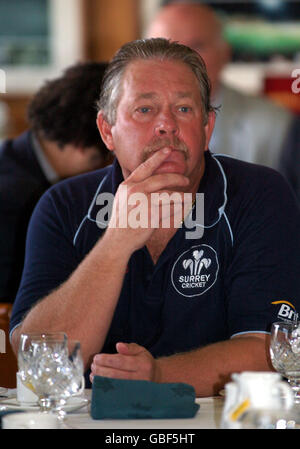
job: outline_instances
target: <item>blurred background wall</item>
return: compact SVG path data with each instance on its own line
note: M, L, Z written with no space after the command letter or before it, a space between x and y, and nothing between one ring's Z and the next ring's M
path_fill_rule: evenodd
M44 81L59 74L61 70L73 63L90 60L107 61L121 45L127 41L143 37L145 30L161 4L167 2L156 0L0 0L0 100L7 105L10 115L10 125L7 131L7 136L15 136L27 128L26 107L31 97ZM234 49L234 57L232 62L224 71L223 78L227 83L253 94L269 95L273 101L282 103L296 112L300 112L300 94L292 93L292 72L298 68L300 77L300 2L296 0L280 0L226 1L212 0L208 2L217 8L227 23L226 31Z
M26 107L31 97L44 81L58 75L66 67L77 62L90 60L107 61L124 42L135 39L140 35L140 0L0 0L0 68L2 76L2 82L0 86L0 101L6 103L9 109L11 120L8 132L9 136L16 136L27 127L26 115ZM5 76L5 93L3 87L3 76Z

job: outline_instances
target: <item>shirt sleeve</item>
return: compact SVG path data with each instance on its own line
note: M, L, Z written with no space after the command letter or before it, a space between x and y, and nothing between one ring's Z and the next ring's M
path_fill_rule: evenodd
M74 270L78 264L78 258L72 242L75 217L71 218L66 205L68 201L63 201L54 189L49 189L42 197L38 203L34 211L30 221L26 240L25 261L21 282L13 307L10 323L10 332L20 323L24 316L36 302L44 297L64 282Z
M242 333L253 332L269 332L272 322L284 319L293 319L300 310L300 213L298 205L289 187L281 175L272 170L267 169L255 184L259 187L254 191L251 185L248 185L248 192L240 203L235 205L235 216L232 215L234 240L232 262L227 269L225 282L228 301L227 307L229 332L231 336Z

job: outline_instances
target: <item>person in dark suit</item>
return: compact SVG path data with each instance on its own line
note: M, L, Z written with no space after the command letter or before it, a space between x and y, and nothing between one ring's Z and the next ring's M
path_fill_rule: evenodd
M1 101L0 102L0 143L6 138L11 130L11 125L12 127L11 120L11 114L9 108L5 102ZM1 93L1 85L0 87L0 95ZM0 76L1 78L1 73Z
M23 267L27 227L33 210L41 195L53 184L65 178L103 167L109 163L109 153L102 141L96 125L97 110L95 104L99 96L103 74L106 67L106 63L81 63L68 68L60 77L46 82L35 95L28 108L29 129L14 139L3 141L0 148L0 302L13 302L19 283Z
M300 203L300 115L297 115L294 119L288 135L284 146L281 153L279 164L279 170L285 177L287 179Z

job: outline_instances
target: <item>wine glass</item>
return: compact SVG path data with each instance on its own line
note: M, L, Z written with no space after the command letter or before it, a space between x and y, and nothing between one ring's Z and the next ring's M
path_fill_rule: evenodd
M66 347L67 339L67 335L62 332L50 332L48 333L25 333L21 334L20 338L20 342L18 350L18 371L22 382L26 387L35 392L33 385L31 381L32 371L32 360L34 356L34 347L33 343L36 341L55 341L60 343L62 347Z
M270 354L272 363L277 372L287 379L294 393L294 400L295 404L300 404L300 321L284 321L272 323L270 347Z
M39 403L42 411L50 412L48 411L56 412L59 418L64 418L65 414L63 407L69 398L82 392L84 387L83 366L83 360L81 354L80 342L71 340L67 340L65 345L61 346L61 341L50 340L46 341L42 340L37 340L33 342L33 355L31 362L30 379L35 391L39 398Z
M80 342L75 340L69 340L67 344L68 350L67 359L65 360L59 385L59 389L57 391L57 404L56 409L59 415L59 419L64 419L65 415L64 406L67 402L69 398L80 396L84 390L85 385L84 370L84 365L82 355Z

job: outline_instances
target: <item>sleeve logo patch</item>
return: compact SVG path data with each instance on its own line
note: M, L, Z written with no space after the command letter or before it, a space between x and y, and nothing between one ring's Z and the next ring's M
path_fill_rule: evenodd
M291 302L284 300L277 300L279 301L274 301L270 304L279 305L280 303L280 308L277 317L280 319L298 320L298 314L295 309L295 307Z

